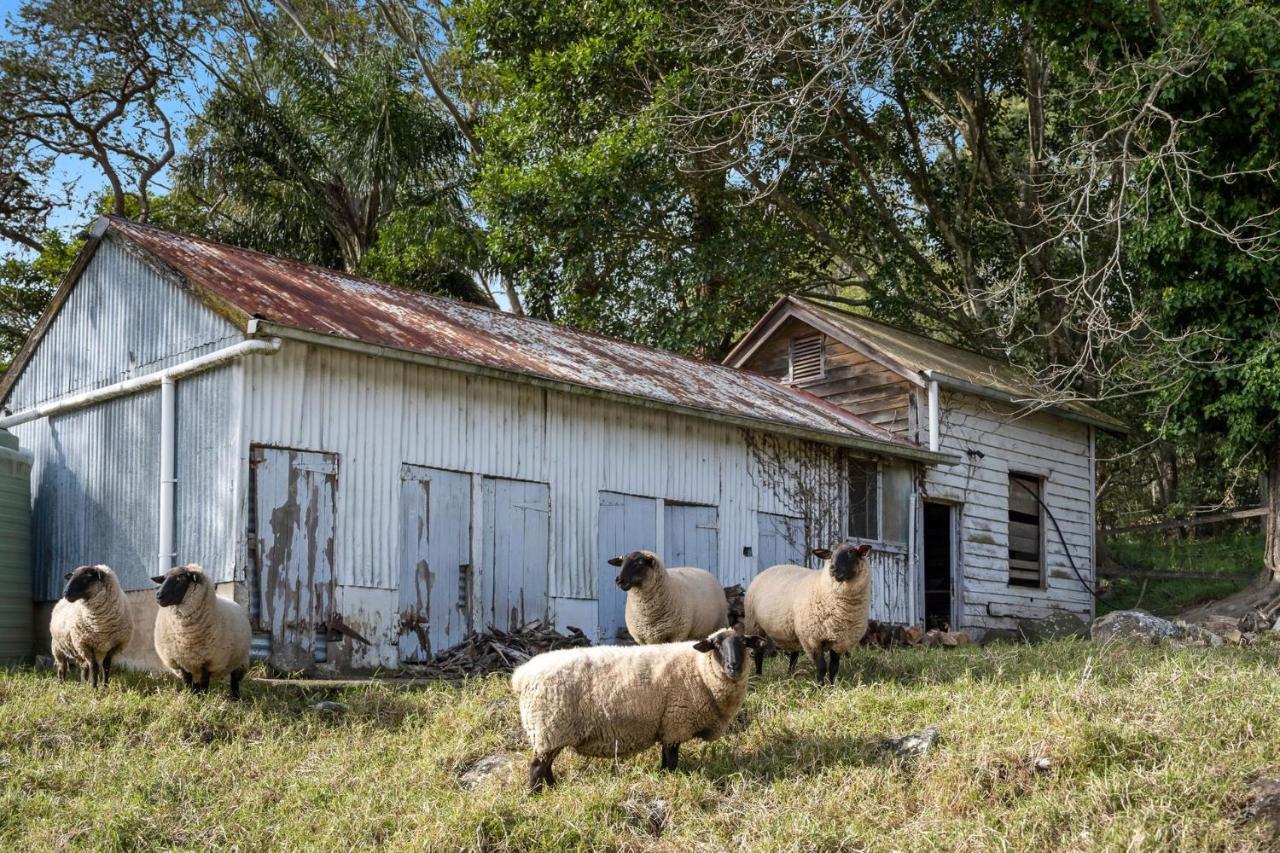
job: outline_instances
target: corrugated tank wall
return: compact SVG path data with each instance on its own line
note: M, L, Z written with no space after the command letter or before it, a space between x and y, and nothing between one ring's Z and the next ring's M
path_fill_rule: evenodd
M0 430L0 540L5 544L0 550L0 663L19 663L29 661L33 652L32 563L30 517L30 483L31 459L29 454L20 449L17 438L4 430Z
M39 347L5 403L13 411L65 395L102 386L200 355L242 337L236 328L158 272L136 254L110 239L104 239L41 341Z

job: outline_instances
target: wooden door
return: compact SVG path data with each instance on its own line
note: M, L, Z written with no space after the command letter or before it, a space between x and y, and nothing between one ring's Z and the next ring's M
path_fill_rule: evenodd
M256 446L251 454L254 482L256 517L257 588L263 623L271 635L270 664L287 671L307 670L324 657L325 625L334 609L334 549L338 467L336 454Z
M503 630L515 630L527 622L547 619L550 527L550 500L548 484L487 477L482 482L482 501L484 525L483 546L483 591L481 599L481 617L486 627L491 625Z
M704 569L718 577L718 507L668 502L664 508L664 551L662 555L665 563L669 567L691 566Z
M762 571L773 566L786 564L808 566L807 560L804 518L769 513L758 512L757 571Z
M405 464L401 468L400 519L399 633L398 649L401 662L424 662L434 654L462 641L470 629L471 599L471 475Z
M598 594L598 642L611 643L629 637L625 624L626 593L617 587L615 580L620 569L609 564L608 559L638 550L655 550L657 546L657 499L600 491L599 502L597 590Z

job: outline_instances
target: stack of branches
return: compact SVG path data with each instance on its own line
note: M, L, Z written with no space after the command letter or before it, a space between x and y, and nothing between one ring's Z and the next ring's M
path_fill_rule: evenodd
M888 649L895 646L952 647L970 645L974 642L968 632L934 629L926 630L920 625L901 625L869 620L867 630L859 645Z
M510 632L492 627L485 633L471 635L462 642L437 654L424 664L405 666L406 672L413 675L449 679L461 679L498 672L508 672L540 653L560 649L590 646L590 640L578 627L569 626L567 636L536 620Z

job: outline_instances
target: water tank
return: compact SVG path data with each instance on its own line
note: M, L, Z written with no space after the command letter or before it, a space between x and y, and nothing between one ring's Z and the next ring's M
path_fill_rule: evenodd
M30 489L31 455L19 449L17 437L0 428L0 664L30 662L33 652L32 550L30 515Z

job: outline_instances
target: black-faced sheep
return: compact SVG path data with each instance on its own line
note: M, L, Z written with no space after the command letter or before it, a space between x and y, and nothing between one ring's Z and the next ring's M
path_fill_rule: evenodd
M702 638L728 625L728 605L722 586L712 574L700 568L684 567L667 569L657 555L649 551L635 551L609 560L610 565L621 568L616 584L627 593L625 620L629 633L636 642L642 644L668 643Z
M206 692L211 682L229 674L231 697L240 699L240 683L248 667L252 632L244 607L217 595L213 583L196 564L174 567L163 576L152 577L153 581L161 585L156 594L160 609L155 622L154 641L156 652L164 666L180 677L188 688L196 692Z
M779 649L790 653L790 671L794 671L797 654L802 651L815 661L819 685L827 679L834 685L841 655L858 644L867 627L871 594L871 570L866 558L871 546L841 543L832 551L817 548L812 552L824 562L817 572L794 564L774 566L760 573L748 587L745 604L745 627L748 632L765 636ZM764 649L755 652L756 673L762 673Z
M747 689L746 650L756 648L761 639L723 628L700 641L627 647L603 646L555 651L538 655L514 671L511 684L518 695L522 725L534 752L528 775L531 792L556 784L551 763L566 746L585 756L614 758L632 755L655 743L662 744L662 769L676 769L680 744L692 738L713 739L723 733L741 706Z
M63 598L55 605L50 624L53 656L58 679L65 680L68 661L80 664L82 679L97 687L100 679L103 687L108 685L113 657L128 644L132 634L133 622L126 596L114 572L105 565L79 566L67 575Z

